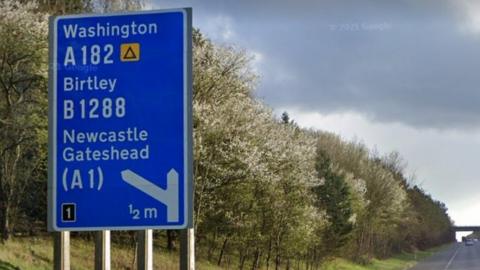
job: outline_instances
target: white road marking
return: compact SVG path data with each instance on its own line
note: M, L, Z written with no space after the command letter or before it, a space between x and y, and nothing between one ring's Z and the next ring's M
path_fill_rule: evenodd
M448 270L448 269L454 260L456 256L457 255L460 248L461 247L457 247L456 251L455 252L449 261L444 269L444 270Z

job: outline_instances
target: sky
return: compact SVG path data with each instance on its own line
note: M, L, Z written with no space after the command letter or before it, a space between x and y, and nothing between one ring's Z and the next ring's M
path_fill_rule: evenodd
M415 176L413 181L437 199L446 203L450 215L457 225L480 225L479 153L480 154L480 5L473 0L369 0L298 0L151 0L146 8L193 7L193 24L216 43L234 46L245 51L253 57L252 66L260 77L256 94L279 115L285 110L300 126L335 132L347 140L359 140L382 153L398 151L408 164L406 175Z

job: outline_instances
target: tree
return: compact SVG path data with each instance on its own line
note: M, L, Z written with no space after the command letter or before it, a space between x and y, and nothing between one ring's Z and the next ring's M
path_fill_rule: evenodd
M69 1L55 0L42 1L32 0L22 0L22 2L38 4L38 11L43 12L49 14L55 14L53 15L62 14L69 14L84 13L93 11L94 4L95 0L67 0Z
M145 0L67 0L69 1L59 0L40 1L34 0L20 0L19 2L24 3L32 3L36 5L38 11L46 13L55 15L84 13L97 12L103 13L110 12L132 10L140 10L144 5Z
M283 264L287 265L296 256L304 253L310 241L313 224L323 222L312 206L312 195L309 188L316 179L314 171L315 140L311 134L304 132L294 124L284 125L276 120L271 110L255 99L252 93L256 76L249 68L249 55L230 47L218 47L195 30L194 35L194 71L194 103L195 175L196 188L195 200L195 221L198 239L209 246L206 256L212 258L217 253L216 263L222 265L228 255L234 254L238 260L238 268L245 268L248 262L255 270L263 263L270 266L274 264L278 267Z
M330 255L335 254L337 250L346 244L353 229L353 224L351 220L353 214L351 194L349 186L341 175L333 172L331 162L326 153L320 149L317 150L316 167L318 177L323 180L323 184L314 188L314 191L317 197L317 201L318 207L325 209L329 223L323 234L324 246L324 255Z
M133 10L139 10L143 7L144 3L144 0L95 0L97 1L93 1L93 9L102 12L122 11Z
M46 146L46 115L47 101L46 97L47 47L47 17L43 14L36 12L37 5L31 3L26 4L10 1L2 1L0 5L0 64L0 123L0 231L3 239L8 239L13 228L19 211L18 207L24 195L24 191L34 170L46 160L46 151L39 146Z
M331 133L302 129L284 112L279 120L267 106L257 99L253 93L257 76L251 67L249 54L232 46L218 46L202 35L199 30L193 30L194 91L193 96L195 201L194 210L194 225L197 232L197 246L200 252L219 265L234 264L231 259L237 259L236 268L300 268L293 263L302 260L307 264L307 270L317 268L325 255L333 255L365 261L414 247L426 248L452 240L451 223L446 207L419 188L409 186L404 175L405 164L397 152L381 158L359 142L349 142ZM46 91L47 53L46 43L47 18L43 13L58 14L96 11L100 12L141 8L143 1L97 0L43 1L38 7L28 0L0 1L0 118L0 231L4 240L18 225L19 216L28 216L27 222L45 219L45 200L47 161ZM169 248L174 248L175 235L170 231L167 236Z
M284 112L283 112L281 116L281 120L283 124L288 124L290 123L290 119L289 115L286 111Z

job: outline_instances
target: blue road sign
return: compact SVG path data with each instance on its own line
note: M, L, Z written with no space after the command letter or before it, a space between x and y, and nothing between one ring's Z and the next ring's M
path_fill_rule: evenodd
M69 230L136 229L158 228L177 229L190 227L192 207L192 177L191 166L192 158L191 97L191 9L186 9L118 14L59 16L50 20L50 63L49 102L50 106L49 155L49 229L55 231Z

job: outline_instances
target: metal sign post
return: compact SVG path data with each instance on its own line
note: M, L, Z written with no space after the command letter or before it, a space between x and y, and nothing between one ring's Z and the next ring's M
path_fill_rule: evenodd
M137 252L136 257L137 255L137 270L153 270L153 232L154 231L150 230L137 231Z
M96 232L95 239L95 270L111 270L111 248L110 235L110 231L106 230Z
M187 229L181 230L180 237L180 270L195 270L195 245L194 230L193 228L189 228Z
M58 232L54 234L54 269L57 270L70 270L70 234L67 230L67 232Z

